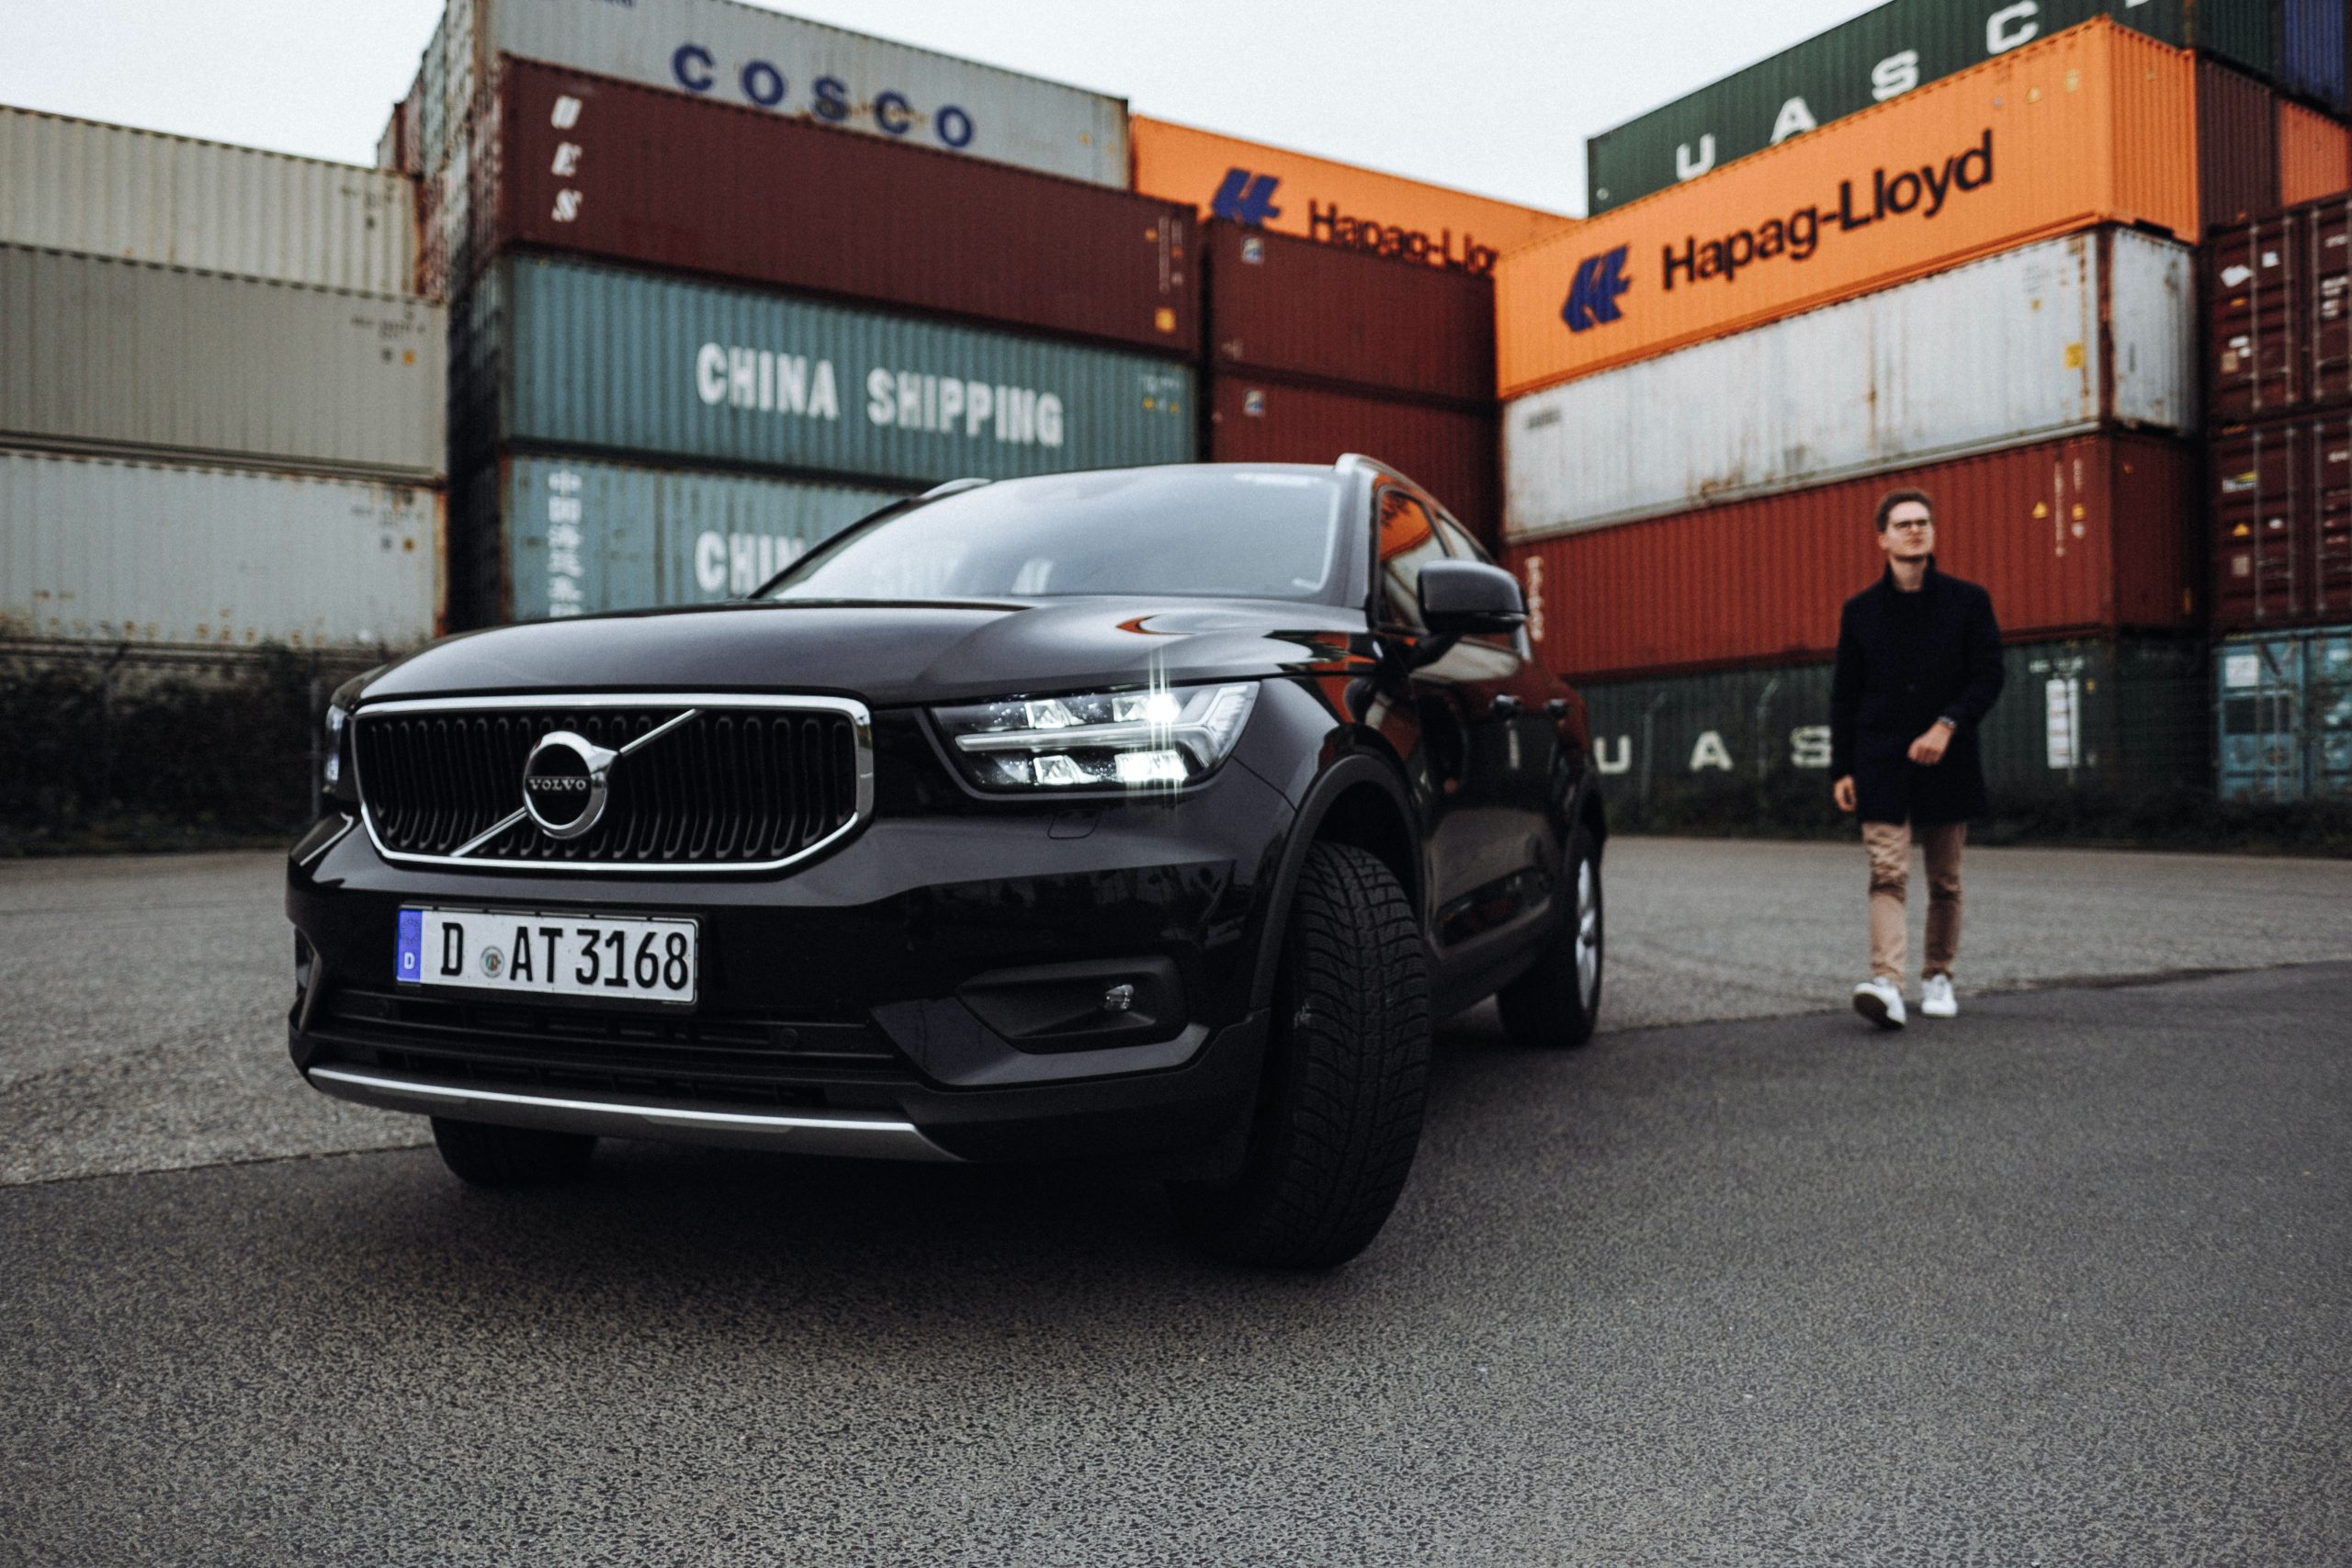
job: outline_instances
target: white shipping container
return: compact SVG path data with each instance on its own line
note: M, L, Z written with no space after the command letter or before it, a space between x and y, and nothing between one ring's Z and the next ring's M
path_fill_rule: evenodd
M445 473L446 310L415 298L347 292L0 244L0 438L20 445L96 447L243 459L268 465L365 471L430 479Z
M2132 230L2102 230L2041 242L1910 283L1533 393L1505 407L1505 536L1521 542L2119 425L2171 433L2193 433L2198 418L2191 250Z
M1124 188L1130 179L1125 100L728 0L452 0L424 61L426 100L419 108L426 172L448 157L476 89L503 52L902 140L907 142Z
M401 293L414 286L415 214L412 182L389 173L0 106L0 242L367 292Z
M407 649L435 636L441 601L442 500L437 490L368 480L0 450L0 637L234 649L273 642L301 649Z

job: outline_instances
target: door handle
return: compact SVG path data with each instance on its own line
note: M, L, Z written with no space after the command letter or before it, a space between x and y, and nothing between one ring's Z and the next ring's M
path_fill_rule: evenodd
M1544 710L1547 716L1555 719L1565 717L1570 709L1569 700L1565 697L1555 697L1545 702Z
M1492 711L1497 715L1504 716L1514 716L1522 712L1524 705L1521 698L1514 694L1504 693L1495 696L1492 703Z

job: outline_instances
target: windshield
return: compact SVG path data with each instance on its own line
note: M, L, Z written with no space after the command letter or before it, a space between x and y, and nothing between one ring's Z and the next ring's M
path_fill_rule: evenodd
M1328 470L1172 466L1034 478L1001 482L949 496L843 535L795 565L764 593L769 599L846 601L971 600L1127 594L1332 601L1342 570L1341 485Z

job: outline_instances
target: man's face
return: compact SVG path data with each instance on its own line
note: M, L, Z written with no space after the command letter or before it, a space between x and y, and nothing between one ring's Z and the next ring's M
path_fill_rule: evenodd
M1880 536L1882 547L1892 561L1923 561L1934 551L1935 529L1929 510L1925 504L1915 501L1905 501L1894 507Z

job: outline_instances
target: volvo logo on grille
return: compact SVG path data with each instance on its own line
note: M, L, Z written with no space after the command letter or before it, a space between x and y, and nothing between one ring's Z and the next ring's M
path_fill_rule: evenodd
M523 779L524 806L530 818L547 835L559 840L574 839L591 830L600 819L606 805L609 772L617 753L597 746L573 732L560 730L548 733L535 745L526 761Z

